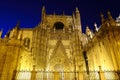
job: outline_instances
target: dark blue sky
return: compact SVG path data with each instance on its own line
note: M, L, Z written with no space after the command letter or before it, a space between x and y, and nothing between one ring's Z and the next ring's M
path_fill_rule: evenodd
M55 12L57 14L63 14L63 12L67 15L72 15L73 11L75 11L75 8L78 7L78 10L79 8L81 14L81 18L83 30L85 29L86 25L87 25L91 28L93 28L93 25L95 21L99 26L100 24L100 14L101 12L106 15L107 10L109 10L114 19L120 14L120 0L0 0L0 29L3 29L3 34L5 34L8 30L13 28L17 23L19 20L20 22L20 27L23 28L29 28L34 27L40 22L41 16L41 9L43 5L47 8L46 9L47 14L53 14Z

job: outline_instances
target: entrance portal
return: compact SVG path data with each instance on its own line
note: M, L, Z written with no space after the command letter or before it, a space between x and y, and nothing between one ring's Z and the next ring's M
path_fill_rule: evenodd
M63 67L62 64L56 64L54 67L55 72L54 73L54 80L59 80L63 77L62 76L61 72L63 71Z

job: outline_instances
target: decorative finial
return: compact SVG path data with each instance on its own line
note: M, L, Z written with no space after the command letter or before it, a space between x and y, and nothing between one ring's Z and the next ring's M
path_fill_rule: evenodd
M42 11L45 11L45 6L43 6L42 9Z
M72 15L74 21L75 21L75 16L74 11ZM76 23L74 23L74 24L75 24Z
M19 19L16 25L17 29L19 29L20 25L20 21Z
M0 38L1 38L3 30L1 28L0 33Z
M109 20L113 20L112 16L111 15L110 11L107 11L107 13Z
M89 37L91 30L89 28L89 26L86 26L86 33Z
M119 15L116 19L116 22L120 22L120 13Z
M104 15L101 13L100 17L101 15L101 22L104 23L105 22Z
M90 37L91 38L93 38L93 33L87 25L86 28L86 35Z
M119 19L120 17L120 13L118 17Z
M75 15L73 11L72 15L74 19L75 17Z
M79 12L78 8L76 6L76 12Z
M98 28L96 23L94 23L95 31L97 31L98 33L99 28Z
M45 20L46 13L45 6L43 6L42 8L42 12L41 19L43 23Z

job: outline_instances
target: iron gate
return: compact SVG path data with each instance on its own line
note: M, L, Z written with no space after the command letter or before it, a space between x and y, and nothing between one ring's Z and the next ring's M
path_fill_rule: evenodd
M89 71L89 73L88 75L86 71L80 72L71 72L73 71L69 72L62 72L48 71L16 71L15 80L102 80L99 78L104 76L100 76L100 72L98 71ZM104 74L105 80L120 80L120 72L118 71L103 71L102 75L103 74Z

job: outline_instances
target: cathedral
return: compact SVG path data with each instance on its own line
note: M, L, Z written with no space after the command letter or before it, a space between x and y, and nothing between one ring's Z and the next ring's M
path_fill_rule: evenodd
M63 15L50 14L46 14L45 6L44 8L43 6L41 13L41 21L38 25L33 28L20 28L20 24L18 22L15 27L6 34L4 38L0 38L0 80L120 80L120 26L120 15L115 19L113 19L109 11L107 13L107 19L106 17L105 19L103 14L101 14L101 25L98 27L96 23L94 25L95 29L94 33L89 27L88 25L86 28L86 32L84 33L82 32L82 28L80 14L80 13L77 7L76 9L72 15L68 15L62 14ZM2 35L2 31L0 31L0 36Z

